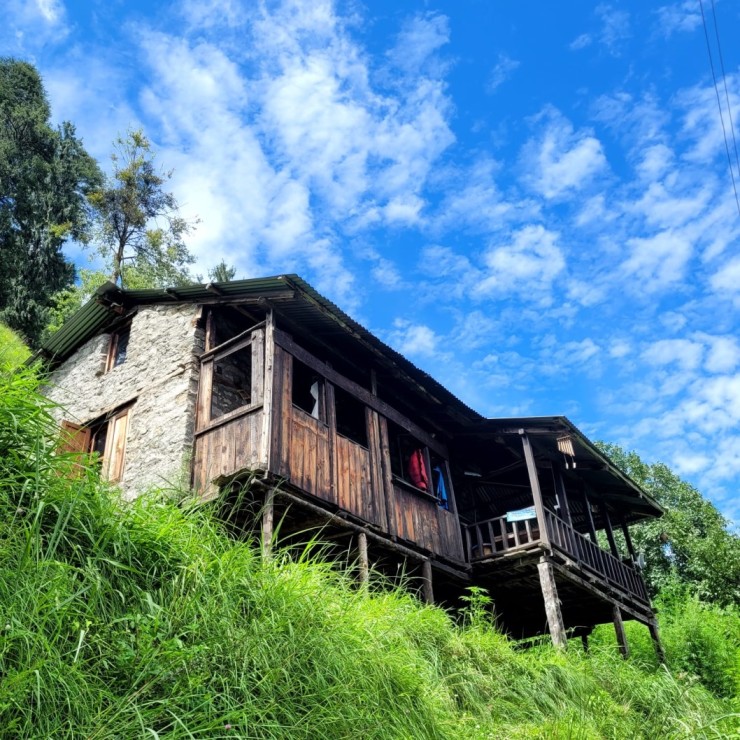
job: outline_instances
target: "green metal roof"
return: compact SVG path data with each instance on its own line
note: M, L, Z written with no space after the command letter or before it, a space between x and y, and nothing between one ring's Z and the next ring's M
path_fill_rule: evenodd
M553 434L568 432L575 436L584 455L603 465L605 472L640 499L658 516L663 510L600 451L564 416L499 419L487 419L469 407L428 374L376 337L296 274L276 276L220 283L198 284L166 289L127 290L110 283L100 286L88 302L42 345L41 353L54 364L61 363L79 347L118 319L120 315L140 305L211 302L215 300L241 302L256 302L264 298L274 304L284 316L311 335L349 353L361 350L375 356L382 365L413 383L418 391L426 395L437 409L441 419L455 419L453 433L483 434L523 427L536 433Z

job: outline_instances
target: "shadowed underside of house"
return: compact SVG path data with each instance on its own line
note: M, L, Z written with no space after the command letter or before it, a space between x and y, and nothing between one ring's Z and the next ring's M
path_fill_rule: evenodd
M240 526L261 528L267 555L279 522L279 541L297 541L320 528L320 540L355 553L362 580L370 564L392 575L400 571L417 578L424 598L452 605L471 584L491 591L502 627L516 638L528 638L549 631L555 644L565 645L567 635L587 636L594 625L613 620L622 652L628 654L621 620L634 618L648 626L659 650L656 624L628 531L632 523L662 514L660 508L563 417L484 419L425 373L373 336L297 276L194 286L173 290L123 291L109 284L45 346L47 353L63 366L83 343L107 331L124 317L143 314L153 306L188 305L193 306L193 368L198 390L181 411L192 418L191 483L205 497L227 487L241 505ZM137 323L133 322L128 353L132 353Z

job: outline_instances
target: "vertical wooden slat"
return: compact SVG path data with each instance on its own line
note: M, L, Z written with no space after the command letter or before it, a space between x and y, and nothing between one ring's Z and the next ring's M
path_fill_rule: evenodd
M272 309L269 309L266 317L264 333L264 370L263 393L263 424L260 436L260 453L259 457L260 463L266 471L270 469L272 424L274 419L273 406L274 366L275 359L274 327L274 315ZM279 400L276 405L279 410L283 407Z

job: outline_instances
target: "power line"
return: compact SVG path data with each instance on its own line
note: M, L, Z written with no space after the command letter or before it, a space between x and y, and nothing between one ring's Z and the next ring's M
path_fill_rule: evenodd
M728 162L738 213L740 216L740 199L737 188L726 130L719 91L711 52L711 48L704 10L703 4L703 0L699 0L707 49L714 86L716 94L723 134Z

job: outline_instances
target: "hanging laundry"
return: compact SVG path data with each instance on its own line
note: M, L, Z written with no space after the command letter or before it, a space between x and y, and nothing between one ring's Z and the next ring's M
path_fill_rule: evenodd
M441 466L435 466L433 469L433 473L435 485L435 494L436 494L439 506L445 509L449 510L449 502L443 472Z
M424 457L424 453L422 449L416 449L411 454L408 463L408 474L411 483L418 488L425 491L429 491L429 487L428 474L426 468Z

